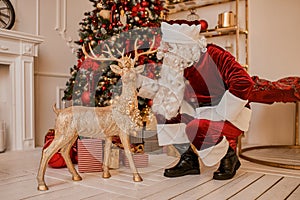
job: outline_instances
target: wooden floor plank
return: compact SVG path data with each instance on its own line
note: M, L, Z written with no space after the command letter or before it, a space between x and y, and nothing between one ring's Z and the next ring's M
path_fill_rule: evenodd
M139 199L121 195L113 193L102 193L104 194L100 194L85 198L80 199L83 200L103 200L101 199L106 200L141 200Z
M212 179L212 178L211 174L209 177L211 179L203 184L201 184L196 187L190 189L181 194L175 197L171 199L178 200L188 199L192 200L200 198L223 186L232 181L232 180L217 181ZM245 175L245 172L238 172L235 178Z
M93 188L89 188L84 186L79 185L75 185L72 187L70 187L59 190L53 191L51 191L47 193L42 193L26 198L22 198L25 200L46 200L44 199L51 200L57 200L57 199L61 200L80 199L86 198L99 194L105 194L105 191Z
M288 177L284 177L275 185L264 193L257 199L260 200L265 200L274 199L274 197L277 199L284 199L290 195L299 185L300 183L300 179Z
M32 177L32 179L30 179L9 184L3 185L0 188L1 199L10 199L8 200L19 199L28 198L36 195L43 192L37 190L37 186L35 177ZM54 179L50 179L52 180L48 180L49 183L53 188L52 192L58 190L66 189L67 188L71 186L66 182L64 182ZM48 192L47 190L46 193Z
M155 200L156 195L161 193L161 192L165 193L165 191L169 191L173 189L175 187L179 185L183 185L189 181L191 179L195 179L199 180L199 176L197 174L196 178L195 176L187 176L175 178L169 178L157 183L158 184L153 185L142 190L141 191L136 197L137 197L140 199L151 199L154 197ZM167 199L169 198L162 196L164 195L159 195L160 197L160 199ZM172 189L170 189L171 187ZM175 190L174 192L176 192Z
M149 200L155 200L159 199L163 197L165 199L169 199L173 197L177 196L181 194L206 182L212 179L211 174L211 173L207 171L206 173L198 175L186 176L185 179L182 179L183 181L182 182L178 182L178 184L172 186L164 189L158 193L155 193L146 197L145 197L142 199ZM186 179L187 177L188 179L187 181Z
M233 179L222 181L217 181L212 179L212 174L218 166L210 167L201 166L201 175L191 176L187 176L176 178L167 178L163 176L164 169L172 166L177 162L178 158L161 154L149 156L149 166L145 168L137 168L144 180L145 181L138 183L133 182L131 170L121 165L119 169L111 170L112 177L109 179L102 179L102 172L90 173L80 173L83 179L82 181L72 181L72 177L67 168L55 169L51 168L47 168L45 178L46 182L49 187L49 191L38 191L36 177L42 149L38 148L34 150L26 151L5 152L0 154L0 199L18 200L23 199L30 199L34 200L41 199L84 199L88 200L101 199L124 199L128 200L157 199L161 200L172 199L182 200L191 199L224 199L228 198L233 199L241 199L245 200L260 197L260 199L274 199L274 196L283 199L287 196L289 200L298 200L300 193L300 170L293 170L277 168L260 165L241 159L242 165Z
M256 164L256 163L243 160L242 159L243 165L242 163L241 169L251 172L259 172L267 174L274 175L288 176L293 177L300 178L300 170L294 170L283 168L267 166L268 165Z
M298 185L298 186L293 192L287 199L288 200L299 200L300 194L300 185Z
M264 175L260 173L250 173L246 172L245 175L237 177L236 177L227 183L218 188L217 188L212 192L200 198L204 200L219 199L227 199L237 193L237 191L241 191L241 190L249 185ZM215 182L222 182L224 181L219 181L215 180Z
M22 175L15 177L16 176L10 177L8 177L4 179L0 180L0 187L4 186L5 185L12 185L17 182L20 182L25 181L31 179L33 179L33 175L31 174L25 174L27 175ZM1 177L1 173L0 175Z
M230 200L241 200L239 199L247 200L251 200L255 199L271 187L278 181L282 178L281 176L269 175L263 175L262 177L258 179L254 182L230 198Z

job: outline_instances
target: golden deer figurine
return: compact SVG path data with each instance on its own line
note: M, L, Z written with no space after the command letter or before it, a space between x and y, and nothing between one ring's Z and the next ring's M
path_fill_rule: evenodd
M111 70L121 76L122 84L122 92L119 98L115 99L111 106L103 107L94 107L74 106L59 110L52 106L57 116L55 124L55 137L51 144L46 148L42 152L37 178L38 184L38 190L48 190L44 177L47 165L50 158L59 150L65 161L68 169L71 174L74 181L83 180L72 164L69 153L72 146L78 136L82 136L105 139L105 143L103 167L103 178L111 178L108 166L112 143L112 136L119 136L124 147L125 153L128 159L131 170L133 174L133 181L138 182L142 181L142 178L139 174L135 166L130 149L129 139L129 135L136 131L142 124L142 119L138 107L136 87L136 76L144 70L144 66L133 67L141 55L151 54L157 51L154 50L155 38L154 38L149 50L139 53L138 52L137 39L134 44L135 56L133 59L129 56L124 56L124 52L117 51L123 56L120 58L113 56L110 48L106 45L108 51L103 51L110 57L100 56L96 56L89 44L91 55L88 54L83 46L83 51L86 57L96 60L103 61L117 61L119 65L110 65Z

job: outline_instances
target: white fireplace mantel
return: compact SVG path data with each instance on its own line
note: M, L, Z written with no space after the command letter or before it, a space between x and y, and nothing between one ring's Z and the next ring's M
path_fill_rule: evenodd
M43 37L21 32L3 29L0 29L0 64L7 66L9 66L9 76L11 92L10 124L9 131L9 140L7 145L9 149L14 150L30 149L35 147L34 111L34 57L37 57L38 53L38 45L43 42Z

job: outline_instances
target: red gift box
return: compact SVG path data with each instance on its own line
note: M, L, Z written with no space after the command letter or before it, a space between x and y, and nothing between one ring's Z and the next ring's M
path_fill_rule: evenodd
M145 153L134 153L132 154L135 165L138 168L143 168L148 166L149 162L149 155ZM122 150L121 153L123 164L125 167L129 167L129 162L125 154L124 150Z
M103 143L101 139L97 139L85 138L83 139L79 139L77 144L78 152L78 171L81 172L99 172L103 171L102 167L103 163Z
M66 165L65 161L60 152L56 152L50 159L47 164L51 167L56 168L61 168L66 167ZM55 130L53 129L49 129L44 139L44 144L43 149L47 148L52 142L55 136ZM70 156L73 164L77 164L78 163L77 150L77 142L75 142L70 150Z

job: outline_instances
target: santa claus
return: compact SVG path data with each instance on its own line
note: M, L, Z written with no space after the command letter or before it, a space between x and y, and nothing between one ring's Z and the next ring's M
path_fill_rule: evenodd
M158 50L157 56L163 59L162 69L160 74L161 78L157 81L141 76L137 79L140 86L139 96L145 97L153 99L153 104L152 109L156 114L158 123L157 128L159 145L173 145L181 155L179 162L173 168L165 169L164 176L169 177L176 177L195 174L200 174L200 169L198 157L200 157L205 165L212 166L220 162L218 170L213 174L213 178L219 180L231 179L233 177L240 166L240 162L236 154L237 137L248 129L251 113L248 101L249 94L253 87L253 82L251 78L245 70L235 59L231 54L219 46L212 44L206 44L206 40L200 33L201 26L199 21L195 21L176 20L162 22L161 26L162 36L161 44Z

